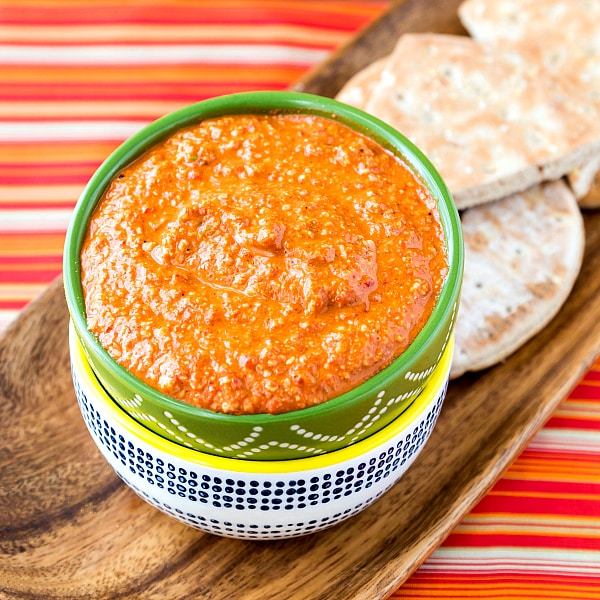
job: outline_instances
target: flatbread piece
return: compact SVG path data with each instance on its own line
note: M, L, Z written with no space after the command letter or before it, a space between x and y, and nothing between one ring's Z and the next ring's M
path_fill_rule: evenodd
M371 63L359 71L352 77L348 80L338 93L335 99L350 105L364 110L372 94L375 87L378 83L387 60L389 56L385 56Z
M465 257L464 280L455 331L455 352L451 374L454 379L467 371L478 371L502 361L549 323L569 296L580 269L584 247L583 220L576 200L567 184L562 180L540 185L501 200L467 210L462 215L462 225L465 242Z
M600 153L600 119L594 108L563 82L550 76L540 67L527 61L521 54L493 51L467 37L438 34L408 34L401 37L387 60L364 108L402 132L428 155L448 185L459 209L501 198L546 180L557 179Z
M600 172L597 171L585 196L578 199L579 205L582 209L595 209L600 208Z
M591 160L568 174L568 180L572 190L581 208L600 208L600 156L597 159Z
M473 38L482 43L505 49L509 48L531 56L531 61L541 65L553 75L566 81L594 106L600 110L600 0L467 0L459 6L458 13L462 23ZM594 173L589 173L594 169L598 172L598 165L594 161L570 173L569 179L576 197L582 199L581 204L587 206L600 206L597 187L593 189Z

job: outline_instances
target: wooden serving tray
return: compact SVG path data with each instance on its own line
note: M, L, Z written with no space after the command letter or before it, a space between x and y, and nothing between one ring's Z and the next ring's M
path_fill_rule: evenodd
M95 448L79 413L70 379L67 339L68 318L60 279L27 308L0 340L0 598L141 598L282 599L383 598L395 590L446 537L463 515L484 495L584 373L600 350L600 211L585 213L587 244L582 273L569 300L551 324L506 362L482 373L464 376L452 383L442 413L428 445L404 478L376 503L357 516L329 530L294 540L270 542L237 541L198 532L173 520L144 503L119 480ZM417 0L397 4L344 49L298 84L297 89L333 96L350 74L390 50L398 36L405 31L463 32L455 15L459 0L427 2Z

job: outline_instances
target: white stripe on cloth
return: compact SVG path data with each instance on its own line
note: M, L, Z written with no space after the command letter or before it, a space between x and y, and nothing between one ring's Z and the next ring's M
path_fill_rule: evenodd
M538 432L530 442L528 447L533 450L541 451L560 452L566 452L600 455L600 431L559 428L548 427Z
M0 234L10 232L62 232L66 231L72 213L72 209L42 209L32 210L22 210L0 209Z
M329 54L329 50L297 47L287 45L255 44L230 44L134 45L95 45L87 46L9 45L0 45L0 64L13 65L123 65L134 66L139 65L194 64L201 63L212 64L227 63L231 64L264 65L283 64L304 66L309 67L324 60Z
M567 548L558 550L549 548L515 548L497 547L487 548L441 547L436 550L420 568L425 571L464 572L480 573L484 572L539 573L551 573L555 575L597 575L600 571L600 554L596 551L575 550Z
M137 132L145 125L150 122L119 120L62 120L41 122L29 121L0 121L0 142L36 142L59 141L123 140Z

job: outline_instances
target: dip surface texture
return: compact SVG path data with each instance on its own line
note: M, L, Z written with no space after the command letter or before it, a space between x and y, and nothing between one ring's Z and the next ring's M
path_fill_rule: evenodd
M210 119L175 134L122 171L109 186L93 215L81 254L83 287L89 328L118 362L151 386L172 397L215 411L235 414L282 413L319 404L356 386L383 368L406 349L430 315L447 273L446 249L434 199L403 162L381 146L335 120L308 115L239 115Z

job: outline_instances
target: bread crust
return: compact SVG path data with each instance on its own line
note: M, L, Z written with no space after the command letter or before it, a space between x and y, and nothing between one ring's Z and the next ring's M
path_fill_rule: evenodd
M493 365L505 359L548 324L561 308L571 291L581 267L585 240L582 217L576 200L569 187L563 180L543 184L501 200L467 210L462 215L462 225L465 244L465 264L463 288L455 330L455 351L451 374L454 378L468 371L477 371Z

